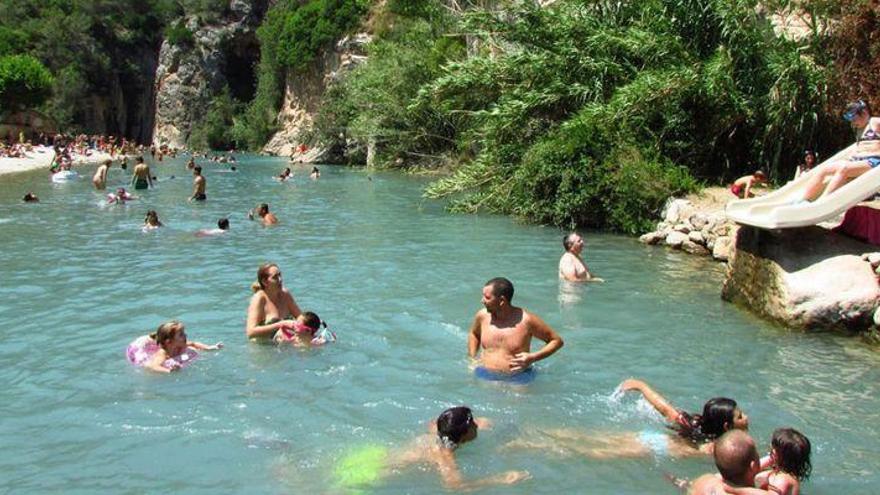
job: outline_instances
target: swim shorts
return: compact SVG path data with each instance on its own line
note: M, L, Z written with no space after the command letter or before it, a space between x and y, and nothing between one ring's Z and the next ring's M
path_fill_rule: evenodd
M530 367L520 372L511 374L498 372L489 370L482 366L477 366L473 372L475 377L488 381L500 381L517 384L527 384L533 381L536 376L536 368Z
M202 193L200 194L198 194L194 199L197 201L205 201L206 199L206 194Z
M870 165L872 169L877 168L880 163L880 156L869 156L859 157L857 156L850 159L852 161L867 161Z
M148 181L144 179L137 179L134 186L135 189L148 189Z

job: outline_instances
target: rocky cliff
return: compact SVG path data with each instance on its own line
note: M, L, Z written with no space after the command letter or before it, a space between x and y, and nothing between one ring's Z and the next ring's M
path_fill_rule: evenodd
M287 73L283 103L277 118L279 130L265 146L262 152L282 156L290 156L304 162L340 162L345 154L344 143L333 144L326 147L318 147L301 151L297 149L300 144L299 136L311 127L325 90L332 84L358 65L366 61L365 46L371 39L369 35L363 33L343 38L332 50L327 50L322 57L309 67Z
M269 0L233 0L221 21L203 26L198 18L185 19L187 29L193 33L193 41L174 44L164 41L160 50L155 79L155 124L153 130L153 142L178 147L184 146L196 121L206 112L213 97L225 87L229 87L233 97L248 102L253 96L256 78L254 66L259 60L260 54L256 31L267 11Z

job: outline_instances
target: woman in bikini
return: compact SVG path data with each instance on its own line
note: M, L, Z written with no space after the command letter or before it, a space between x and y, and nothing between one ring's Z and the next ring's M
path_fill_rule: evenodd
M872 118L870 107L867 102L860 100L847 106L844 117L858 133L855 152L849 158L821 166L813 172L813 176L805 187L802 200L811 201L821 194L822 198L844 185L847 181L860 176L880 165L880 118ZM830 176L827 186L824 185L825 181Z
M267 263L260 266L257 273L257 280L252 286L253 294L248 308L246 324L246 336L251 339L271 340L277 331L283 329L294 330L294 319L300 317L301 311L290 292L283 286L281 272L278 266L272 263Z

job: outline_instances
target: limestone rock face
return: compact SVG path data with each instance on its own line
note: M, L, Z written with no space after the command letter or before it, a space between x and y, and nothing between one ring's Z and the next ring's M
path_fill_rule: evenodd
M873 323L874 314L880 304L880 288L871 265L860 256L870 247L853 239L816 227L770 231L743 226L738 231L728 266L728 272L722 291L722 298L746 306L752 311L790 327L806 329L841 328L851 330L865 330Z
M207 113L211 100L226 86L230 87L234 96L246 101L251 97L255 87L254 65L259 61L259 47L256 37L256 31L268 7L268 0L249 1L235 0L230 3L227 14L221 23L200 26L195 18L187 19L186 26L193 34L194 43L173 45L166 40L161 46L155 80L155 117L153 135L153 142L174 147L184 147L194 125Z
M263 152L281 156L289 156L296 160L307 163L338 163L346 161L346 157L357 151L346 143L341 142L332 145L326 149L307 149L303 151L298 150L300 134L312 126L313 118L319 107L325 90L329 86L359 65L366 62L365 47L372 39L368 34L359 34L345 38L337 43L334 50L328 50L323 57L310 67L288 73L285 88L284 100L277 118L279 130L264 147Z

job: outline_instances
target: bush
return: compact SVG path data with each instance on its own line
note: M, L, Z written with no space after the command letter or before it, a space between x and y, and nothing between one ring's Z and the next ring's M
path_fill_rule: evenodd
M229 88L225 87L211 102L208 110L203 119L195 123L187 143L189 148L197 150L225 150L237 148L233 128L234 118L240 107L232 97Z
M0 108L7 109L24 109L38 107L51 95L52 87L54 81L50 72L38 59L28 55L9 55L0 57Z
M194 43L194 33L187 28L183 19L181 19L176 23L168 26L165 30L164 34L167 41L172 45L192 46Z

